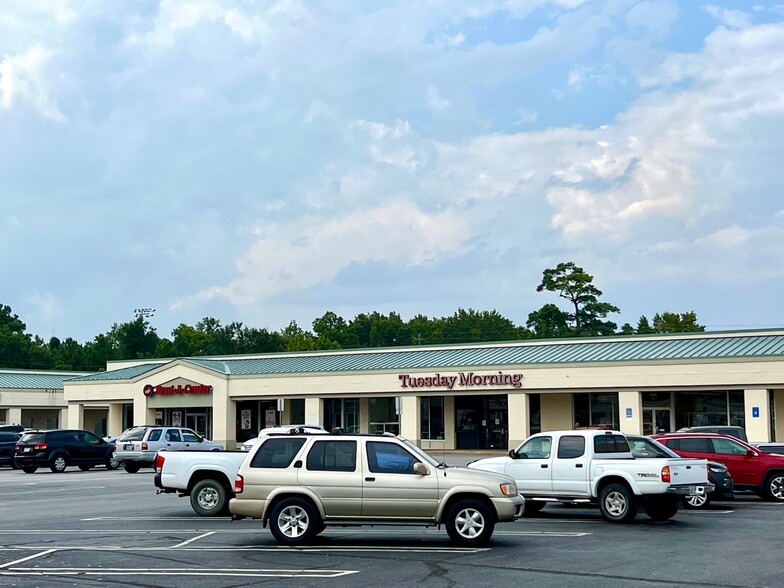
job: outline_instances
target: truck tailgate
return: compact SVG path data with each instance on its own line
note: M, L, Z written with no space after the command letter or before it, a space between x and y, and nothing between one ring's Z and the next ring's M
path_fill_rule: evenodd
M671 484L675 485L696 484L706 484L708 481L708 465L706 460L698 459L671 459L668 463L671 475Z

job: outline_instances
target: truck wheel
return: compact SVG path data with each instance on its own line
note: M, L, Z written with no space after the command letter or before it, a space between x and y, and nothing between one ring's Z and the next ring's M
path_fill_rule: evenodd
M526 500L524 505L523 516L526 517L531 517L536 515L546 506L546 502L530 501Z
M61 473L65 471L67 467L68 463L67 458L64 454L56 454L51 460L49 466L52 472L57 473Z
M653 520L659 522L667 520L673 517L678 512L678 501L669 497L660 497L658 498L652 498L646 505L646 514Z
M487 543L492 535L495 523L490 509L483 503L474 499L464 499L455 503L448 512L445 523L447 532L452 542L464 546L473 546Z
M202 516L215 516L224 513L227 503L227 492L225 488L218 480L210 479L205 479L196 483L191 491L190 498L190 502L193 509L196 513Z
M626 485L618 483L613 483L606 486L600 493L600 510L603 517L608 521L614 523L627 523L632 521L636 517L637 511L636 499L631 491Z
M775 472L777 473L770 474L766 481L765 490L765 498L772 501L779 502L784 501L784 472Z
M124 467L125 471L128 473L133 474L138 472L140 468L140 464L137 462L132 462L128 461L130 462L125 462Z
M706 493L700 496L689 496L685 498L684 503L684 507L691 509L702 509L707 508L710 503L710 496Z
M301 498L293 497L281 500L272 510L269 521L270 529L273 536L280 545L300 545L309 542L315 535L321 524L320 518L317 511L309 501Z

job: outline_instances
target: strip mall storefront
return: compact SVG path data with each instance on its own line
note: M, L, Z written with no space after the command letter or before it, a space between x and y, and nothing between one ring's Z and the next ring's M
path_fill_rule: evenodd
M110 435L134 424L156 423L186 426L231 447L256 434L259 429L278 424L318 424L351 432L399 433L430 449L508 449L534 432L585 426L607 426L631 433L665 432L692 425L727 424L744 426L752 442L784 439L784 331L770 331L570 340L527 341L509 343L256 355L252 356L113 362L106 371L66 381L64 395L68 408L68 427L82 426L90 411L103 406Z

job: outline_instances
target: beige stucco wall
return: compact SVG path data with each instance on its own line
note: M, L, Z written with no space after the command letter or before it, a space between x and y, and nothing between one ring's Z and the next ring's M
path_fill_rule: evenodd
M542 393L540 398L541 400L541 431L571 429L573 425L572 395L560 393L554 394L546 394Z
M515 448L530 435L529 399L528 394L520 392L508 393L508 448L511 449Z
M745 389L744 394L745 420L745 429L750 443L767 442L771 441L770 413L770 397L767 389ZM755 418L755 408L757 413Z
M619 407L620 428L621 432L629 434L642 434L643 430L642 413L642 396L640 392L636 391L623 391L618 393ZM631 417L627 417L627 411L631 411Z

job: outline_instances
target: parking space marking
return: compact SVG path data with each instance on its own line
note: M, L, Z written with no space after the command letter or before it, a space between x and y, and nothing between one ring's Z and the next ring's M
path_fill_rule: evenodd
M213 532L207 532L200 535L187 540L173 546L172 548L180 548L185 546L205 537L215 534L214 530Z
M271 552L279 553L283 552L324 553L359 552L442 553L456 553L473 554L492 550L490 547L478 548L466 548L446 546L375 546L358 546L354 545L338 546L282 546L274 545L264 546L210 545L205 547L193 546L177 548L177 552L188 551L200 552L233 551ZM67 545L63 546L47 546L51 551L128 552L160 552L173 550L172 546L146 547L104 546L78 546ZM13 546L3 550L38 550L46 548L39 546Z
M17 564L50 554L58 550L56 549L49 549L42 552L35 554L13 561L2 564L0 564L0 571L4 568L9 568Z
M276 569L252 568L244 570L235 568L218 569L196 568L99 568L92 567L86 568L59 567L47 568L32 567L34 568L17 568L0 570L0 575L13 576L77 575L82 576L187 576L210 576L257 577L292 578L335 578L358 573L358 570L301 569Z

